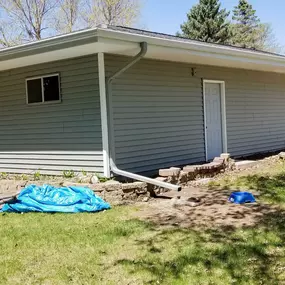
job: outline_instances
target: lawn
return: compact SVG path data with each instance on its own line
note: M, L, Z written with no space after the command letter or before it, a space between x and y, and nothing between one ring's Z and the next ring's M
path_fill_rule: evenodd
M254 226L236 228L227 226L182 228L178 225L172 226L164 226L160 223L137 218L143 206L120 206L108 211L96 214L76 214L72 215L62 214L0 214L0 250L1 254L0 265L0 284L150 284L206 284L285 284L285 192L285 169L283 164L276 162L274 166L232 176L226 176L211 184L211 188L244 187L260 190L260 202L271 209L264 214Z

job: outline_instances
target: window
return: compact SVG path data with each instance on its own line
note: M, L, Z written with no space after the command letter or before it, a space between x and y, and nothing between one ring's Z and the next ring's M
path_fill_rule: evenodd
M61 98L60 97L60 93L59 74L52 74L54 75L50 75L39 77L34 78L26 79L27 101L28 104L41 103L55 102L59 102Z

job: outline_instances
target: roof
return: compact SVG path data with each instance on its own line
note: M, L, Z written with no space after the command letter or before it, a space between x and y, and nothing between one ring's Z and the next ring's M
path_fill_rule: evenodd
M107 53L130 56L136 55L139 51L141 42L148 42L148 48L145 58L187 63L195 65L199 64L248 69L285 73L285 56L277 54L225 45L204 42L166 34L131 28L114 26L98 26L100 27L75 32L46 39L0 50L0 71L20 67L58 60L88 55L100 52Z
M198 43L205 43L210 46L220 46L218 47L225 46L231 48L234 50L247 50L252 52L268 54L279 56L285 58L285 55L280 54L256 49L245 48L232 45L228 44L213 43L207 42L201 40L197 40L175 35L168 34L140 29L133 28L121 26L111 26L109 25L105 27L107 28L116 31L121 31L139 35L142 35L155 37L165 39L181 40L186 42L193 43L197 42Z

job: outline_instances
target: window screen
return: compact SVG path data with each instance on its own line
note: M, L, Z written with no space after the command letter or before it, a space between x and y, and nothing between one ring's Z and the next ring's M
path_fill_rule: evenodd
M43 78L44 97L44 101L56 101L60 99L59 92L59 83L58 76L50 76L52 77L47 77Z
M56 101L60 101L60 94L59 75L55 74L57 75L49 75L31 79L27 79L27 100L28 104L36 103L40 103Z
M28 99L28 103L35 103L42 102L42 92L41 79L33 79L35 80L31 80L27 81L27 85Z

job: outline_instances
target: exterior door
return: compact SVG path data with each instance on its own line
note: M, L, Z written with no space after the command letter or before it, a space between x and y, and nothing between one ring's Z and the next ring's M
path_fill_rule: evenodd
M223 144L222 123L222 119L221 96L222 98L221 89L221 83L204 82L204 118L205 128L206 160L210 160L216 157L220 156L223 151Z

